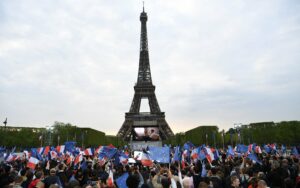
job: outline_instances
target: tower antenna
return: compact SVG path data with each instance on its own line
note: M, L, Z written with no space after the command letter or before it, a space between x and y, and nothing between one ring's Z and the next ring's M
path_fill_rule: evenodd
M143 13L144 11L144 0L143 2Z

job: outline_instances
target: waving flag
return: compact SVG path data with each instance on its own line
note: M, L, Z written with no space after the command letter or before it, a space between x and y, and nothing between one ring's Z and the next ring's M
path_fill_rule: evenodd
M28 163L27 162L27 167L31 169L35 169L36 164L40 163L39 162L39 160L33 157L30 157Z
M266 153L270 153L272 149L267 145L264 145L264 149Z
M182 152L181 161L182 169L184 169L186 165L185 164L185 157L183 153Z
M128 164L128 159L129 157L123 153L120 153L119 158L120 163L124 165Z
M71 163L74 159L74 157L71 153L71 155L66 154L66 163L67 165L71 164Z
M275 151L277 151L277 148L275 143L274 143L270 145L270 148Z
M9 153L5 158L6 163L7 162L10 162L14 161L14 155L11 153Z
M212 149L214 156L214 160L218 160L220 157L218 149Z
M232 158L235 154L233 148L230 146L228 146L227 155L226 153L227 157L229 156L232 156Z
M110 169L109 172L109 176L107 180L107 186L109 187L113 187L114 182L112 169Z
M262 152L262 151L260 146L256 146L255 148L255 152L261 154Z
M44 155L48 155L48 154L50 150L50 146L46 146L44 150L44 154L43 152Z
M25 159L29 159L31 156L31 154L26 150L24 150L23 153L25 157Z
M212 148L206 147L205 146L204 150L206 157L210 164L213 160L215 160L213 152L211 149Z
M40 147L37 149L37 153L40 155L43 155L45 147L44 149L44 147Z
M143 166L147 166L151 167L153 164L152 160L150 158L148 153L144 152L141 154L141 162Z
M248 152L256 151L255 150L256 144L249 144L248 148Z
M174 156L174 161L180 161L180 147L178 146L176 146Z
M194 147L196 147L189 141L185 143L183 147L184 150L189 150Z
M124 174L120 176L120 177L116 179L116 183L119 188L127 188L126 183L126 181L129 175L128 173L124 173Z
M206 159L206 155L205 154L204 149L202 146L199 150L198 159L202 161L205 159Z
M92 156L93 154L93 152L91 148L87 148L86 150L85 148L84 154L87 156Z
M58 156L56 151L52 150L51 152L50 150L50 159L56 159L57 157Z
M237 153L247 153L249 148L248 146L240 144L238 144L236 150Z
M39 151L40 148L36 149L37 148L31 148L31 156L36 158L40 160L42 160L42 156L40 152Z
M191 152L191 158L194 160L198 159L199 149L201 148L197 147L199 148L194 148Z
M98 156L98 158L102 158L106 157L106 158L110 159L117 153L117 149L113 147L107 146L103 146L103 147L100 152Z
M82 154L80 154L76 156L74 160L74 165L76 165L82 161L83 159L83 158Z
M168 147L157 147L151 146L150 145L148 153L149 152L150 159L151 159L159 163L169 163L170 161L170 148Z
M99 154L102 150L103 146L99 146L95 151L96 154Z
M65 151L70 151L68 152L74 153L75 152L75 148L76 142L72 141L69 141L64 143L65 147Z
M64 153L65 149L65 145L61 145L56 147L56 151L59 153Z
M258 164L262 164L258 159L256 155L257 154L251 153L250 152L247 156L247 158L248 158L258 163Z

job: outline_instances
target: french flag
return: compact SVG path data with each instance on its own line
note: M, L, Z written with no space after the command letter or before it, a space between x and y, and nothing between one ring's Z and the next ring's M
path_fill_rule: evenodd
M205 151L206 157L210 164L214 159L214 155L211 149L207 147L205 147L205 149L206 153Z
M46 146L43 153L44 155L48 155L48 154L50 150L50 146Z
M72 162L74 158L73 155L66 155L66 164L68 165L72 163L70 162Z
M35 169L36 164L40 163L39 162L39 160L33 157L30 157L28 163L27 162L27 167L31 169Z
M255 152L261 154L262 152L261 148L259 147L261 146L256 146L255 148Z
M113 173L111 169L109 171L109 176L107 180L107 186L109 187L113 187L114 184Z
M128 156L127 156L123 153L122 153L119 158L121 164L126 165L128 162Z
M277 151L276 150L276 144L271 144L270 146L272 149L273 150Z
M50 151L50 158L52 159L56 159L57 157L57 152L55 151Z
M91 148L87 148L86 150L85 148L84 155L88 156L92 156L93 154L93 152Z
M25 157L25 159L29 159L31 157L30 153L26 150L25 151L24 149L23 154Z
M83 156L80 154L76 156L74 161L74 165L76 165L82 161L83 160Z
M141 162L143 166L147 166L151 167L153 164L152 160L150 159L148 154L144 153L142 153L142 155Z
M219 152L218 149L213 149L212 147L212 151L214 155L214 159L217 160L220 158Z
M252 150L253 143L252 145L251 143L248 147L248 152L251 152Z
M56 147L56 151L59 153L64 153L65 147L65 145L61 145Z
M95 153L99 154L102 150L103 148L103 146L99 146L95 151Z
M181 161L182 169L186 168L185 167L185 157L183 152L182 154Z
M103 156L102 156L97 159L99 159L98 162L99 165L102 166L107 162L107 157Z
M6 162L10 162L14 161L14 155L12 155L11 153L7 155L9 156L6 157Z
M191 153L191 157L193 160L198 159L199 148L194 148L196 149L193 149Z
M42 155L44 151L44 147L41 147L37 149L38 154Z

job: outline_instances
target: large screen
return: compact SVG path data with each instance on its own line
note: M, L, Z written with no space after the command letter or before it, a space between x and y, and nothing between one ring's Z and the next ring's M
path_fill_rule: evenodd
M158 127L135 127L133 131L133 140L138 141L156 141L160 140L159 131Z

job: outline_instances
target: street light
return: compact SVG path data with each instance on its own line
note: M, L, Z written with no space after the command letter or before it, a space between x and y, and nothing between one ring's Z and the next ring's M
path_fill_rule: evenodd
M46 129L46 134L47 140L46 140L49 146L50 145L52 144L52 133L51 135L53 128L52 126L48 126L47 124Z
M235 128L238 134L238 141L240 145L241 142L241 134L240 130L241 132L241 127L242 123L234 123L234 130Z
M7 121L7 117L3 123L6 130Z

